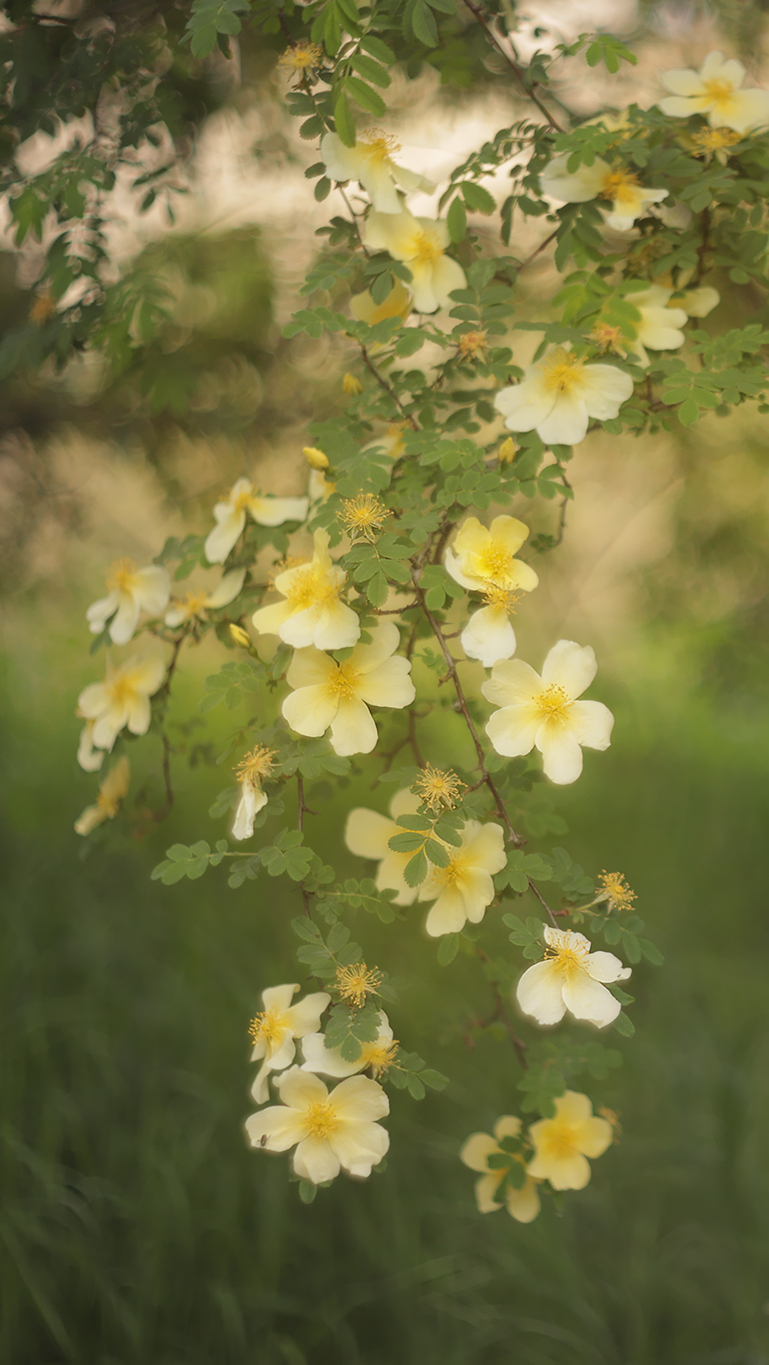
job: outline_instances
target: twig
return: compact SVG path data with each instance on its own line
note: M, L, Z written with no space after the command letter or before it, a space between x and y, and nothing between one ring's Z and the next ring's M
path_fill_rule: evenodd
M391 398L400 413L409 423L414 430L418 430L418 426L414 418L406 412L396 393L379 372L370 360L366 346L359 342L363 361L380 386Z
M544 116L548 124L554 131L563 132L564 130L556 120L536 93L534 88L527 85L524 70L512 57L500 42L487 21L482 9L471 0L463 0L467 7L484 30L491 43L507 62L526 94L533 102Z

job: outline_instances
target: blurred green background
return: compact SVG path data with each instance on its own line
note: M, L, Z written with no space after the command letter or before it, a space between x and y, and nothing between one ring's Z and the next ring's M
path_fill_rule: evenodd
M600 695L618 716L612 749L588 758L583 779L558 793L557 808L572 831L562 840L589 871L622 869L667 963L663 971L641 965L634 974L636 1038L620 1042L626 1064L594 1093L621 1116L621 1139L594 1167L592 1184L527 1227L475 1211L472 1175L457 1160L463 1138L517 1107L515 1060L490 1038L469 1051L456 1037L486 1006L483 987L461 959L441 970L414 914L403 971L414 983L391 1014L397 1037L451 1077L448 1089L417 1104L395 1091L388 1170L359 1185L341 1178L306 1208L286 1179L285 1160L246 1150L242 1124L250 1109L247 1027L265 985L291 978L293 893L267 877L231 892L221 872L165 889L148 875L173 840L217 839L225 828L204 814L227 777L174 758L175 811L160 827L151 818L163 801L156 740L136 747L133 818L114 822L87 845L71 829L97 784L75 764L74 698L103 664L89 659L84 607L99 594L105 565L120 553L151 557L170 531L206 528L214 495L242 470L285 492L300 489L297 455L308 420L334 407L347 357L286 346L278 330L301 272L287 280L275 221L181 230L141 245L147 269L164 273L175 303L167 331L141 367L110 380L91 362L62 375L28 376L8 395L0 447L0 561L5 591L2 661L3 1018L0 1360L11 1365L326 1365L769 1365L769 1047L765 1031L768 930L764 867L769 811L767 631L769 572L769 437L756 414L706 421L664 440L586 442L574 464L577 498L564 547L543 566L543 585L518 622L521 655L536 664L558 634L597 646ZM640 79L725 41L706 12L668 10L642 56ZM316 848L337 837L346 809L358 801L383 806L390 789L344 788L311 824ZM174 719L188 722L214 655L198 650L175 695ZM301 171L263 111L255 157L301 179ZM373 960L393 969L391 931L367 920L358 927ZM725 39L759 41L762 6L737 6ZM3 256L0 282L5 310L20 306L14 259ZM527 277L530 296L552 285L544 265ZM446 108L428 82L419 108ZM434 733L430 758L447 760Z

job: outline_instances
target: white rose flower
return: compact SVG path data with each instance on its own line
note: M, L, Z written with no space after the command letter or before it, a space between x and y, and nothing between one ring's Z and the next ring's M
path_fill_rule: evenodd
M520 660L499 662L482 688L483 695L501 708L492 715L485 728L495 750L506 757L527 755L535 745L543 757L543 771L554 783L567 784L576 781L582 770L582 746L603 750L609 747L614 718L608 708L600 702L577 700L594 679L597 669L594 650L562 639L552 648L545 661L541 677L527 664Z
M394 654L400 643L398 628L392 621L380 623L372 633L372 642L367 645L357 645L344 663L337 663L328 655L314 648L302 649L296 652L287 673L287 683L295 690L283 701L282 714L293 730L305 736L316 737L331 729L330 742L335 752L341 756L372 752L379 736L368 705L400 709L411 704L417 695L410 677L411 664L405 657Z
M368 247L389 252L393 259L403 261L408 267L412 276L411 287L414 309L420 313L431 313L440 308L452 307L451 291L465 287L466 279L462 267L445 253L451 242L446 221L415 217L405 208L400 213L370 213L366 222L365 242Z
M91 604L86 615L92 633L99 634L104 630L108 620L112 618L109 630L110 639L117 645L128 644L134 633L142 610L151 616L158 616L166 609L170 593L170 578L166 570L154 564L138 570L131 559L121 559L111 565L107 579L108 596Z
M395 794L390 803L390 818L368 808L355 808L349 812L344 836L347 847L358 857L379 861L376 879L376 885L379 890L391 889L397 892L395 904L410 905L417 899L418 887L409 887L402 874L411 855L407 853L399 853L389 849L389 839L404 831L397 823L398 816L417 813L420 803L419 797L408 789L402 789Z
M658 203L668 195L668 190L663 188L646 188L640 185L636 174L623 167L613 167L600 157L596 157L592 165L581 164L573 173L568 170L569 152L553 159L540 175L541 188L548 196L566 203L581 203L600 197L611 201L613 207L605 216L607 226L619 231L626 231L633 227L636 219L647 214L650 205Z
M680 329L686 324L688 315L683 306L670 305L672 289L652 284L648 289L627 295L627 301L641 313L641 320L632 324L637 333L628 346L638 357L640 363L645 369L651 362L645 348L650 347L654 350L676 349L685 343L685 335Z
M92 742L96 748L111 750L118 733L126 726L132 734L141 735L147 733L151 717L150 699L160 687L165 676L166 664L162 655L154 654L143 656L132 656L117 668L108 667L104 682L91 684L82 691L78 699L80 714L93 721Z
M577 444L585 438L590 418L604 420L616 418L622 405L633 393L633 380L614 366L585 362L564 346L551 348L540 360L526 369L523 378L518 384L506 387L496 394L494 403L505 419L505 426L512 431L523 432L536 429L544 444Z
M496 895L492 875L503 869L507 861L502 827L494 823L483 824L471 819L460 830L461 846L446 846L450 861L444 869L431 865L426 879L419 888L419 901L435 900L426 920L426 932L433 937L460 932L466 922L477 923L483 919L486 909Z
M312 561L287 568L274 579L274 587L286 600L258 609L252 617L254 627L259 632L278 635L285 642L298 649L314 646L319 650L331 650L347 648L355 644L360 635L360 622L356 611L339 601L348 577L342 569L332 562L328 549L330 536L323 529L314 533L314 555Z
M688 317L702 318L708 315L720 302L720 293L711 286L700 286L675 293L670 307L683 309Z
M541 1025L550 1025L560 1022L568 1008L574 1018L605 1027L616 1019L621 1009L620 1002L606 989L606 985L629 978L631 973L614 954L603 951L591 953L591 942L582 933L545 926L544 935L548 950L545 959L529 967L520 978L516 991L517 1001L524 1013L531 1016Z
M308 501L305 497L284 497L262 496L256 493L251 479L240 477L223 500L214 505L213 513L216 525L205 541L204 552L209 563L221 563L225 561L245 528L248 515L260 525L271 527L280 525L287 521L302 522L307 517Z
M184 599L173 601L165 616L165 624L172 628L185 624L193 618L203 618L206 610L217 610L229 605L241 592L247 571L243 568L233 570L223 575L217 587L210 591L201 590L189 592Z
M330 1002L331 996L324 991L310 994L295 1004L290 1004L294 995L300 988L296 983L267 988L262 994L264 1010L253 1019L250 1030L254 1045L251 1056L251 1061L264 1059L250 1091L257 1104L263 1104L269 1097L269 1073L287 1068L294 1059L296 1051L295 1041L320 1030L320 1017Z
M128 791L130 779L130 764L127 756L121 756L112 767L102 782L95 804L86 808L75 823L74 828L77 833L85 836L101 823L116 816L122 802Z
M689 117L696 114L704 115L711 127L726 127L740 133L769 124L769 92L758 88L741 89L746 73L745 66L736 59L725 59L720 50L707 54L698 73L691 69L674 69L661 74L661 82L672 94L659 101L658 106L662 112L674 117Z
M88 719L80 733L77 755L78 762L82 769L90 772L99 770L103 763L105 752L94 748L93 739L93 732L95 723L94 719ZM82 712L78 709L76 713L82 719Z
M435 187L433 183L419 174L397 165L392 157L402 149L396 139L376 128L362 131L353 147L346 146L336 133L328 133L321 139L320 154L330 178L338 182L357 180L368 194L375 210L385 214L396 215L401 211L402 202L395 185L408 192L423 191L429 194Z
M295 1146L292 1169L299 1177L318 1184L334 1179L343 1168L356 1177L367 1177L389 1149L389 1134L376 1122L390 1113L388 1098L379 1083L361 1076L354 1076L344 1080L330 1092L317 1076L292 1066L276 1083L283 1104L264 1109L248 1118L245 1127L252 1146L279 1153Z
M388 1018L384 1011L380 1011L377 1038L370 1042L362 1044L358 1059L349 1062L343 1058L339 1048L329 1048L322 1033L313 1033L302 1040L303 1063L302 1070L338 1078L345 1078L370 1068L374 1079L384 1073L393 1064L398 1048Z

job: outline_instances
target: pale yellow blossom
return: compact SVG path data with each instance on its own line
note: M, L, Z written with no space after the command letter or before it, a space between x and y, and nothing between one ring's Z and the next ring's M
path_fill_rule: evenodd
M504 832L500 825L469 820L460 831L461 843L458 847L447 845L448 865L442 868L431 865L426 879L419 888L419 901L435 900L426 920L426 932L433 937L460 932L466 922L477 923L483 919L486 909L496 895L492 875L504 869L507 859L504 844Z
M296 1051L295 1041L320 1030L320 1018L332 998L325 992L317 992L306 996L295 1004L291 1004L294 994L301 988L296 984L286 984L265 989L262 995L263 1011L252 1020L249 1033L254 1043L251 1055L251 1061L262 1060L262 1065L254 1081L251 1092L257 1104L262 1104L269 1098L269 1073L286 1069L294 1059Z
M513 1116L503 1116L494 1124L493 1135L479 1132L471 1135L464 1144L460 1153L460 1160L472 1170L482 1174L474 1186L477 1206L480 1212L485 1214L506 1207L509 1214L518 1222L529 1223L539 1214L541 1206L536 1181L527 1173L524 1184L518 1189L509 1183L504 1193L504 1202L497 1201L496 1195L509 1168L499 1167L489 1168L488 1157L503 1155L509 1160L510 1166L515 1162L525 1164L523 1156L516 1154L504 1152L499 1144L505 1137L519 1137L521 1130L521 1120Z
M223 575L217 587L211 590L190 591L183 599L174 600L165 616L165 624L172 628L185 624L195 618L203 618L208 610L218 610L230 604L241 592L247 571L243 568L233 570Z
M582 441L587 433L590 418L604 420L616 418L623 403L632 395L634 385L631 377L614 366L585 362L566 346L550 347L544 357L526 369L520 382L502 389L496 394L494 403L505 419L505 426L512 431L524 432L536 429L543 443L573 445Z
M380 622L372 634L371 644L356 646L348 659L341 664L316 648L297 649L287 674L287 682L293 691L284 701L281 713L296 733L311 737L320 736L330 728L330 741L335 753L344 756L373 751L378 737L377 728L369 710L369 705L400 709L411 704L416 694L410 677L411 665L406 658L395 653L400 642L399 630L392 621Z
M662 84L673 93L659 101L658 106L662 112L674 117L689 117L696 114L704 115L712 127L724 126L738 133L769 125L769 92L758 88L741 89L746 73L745 67L737 59L725 59L720 50L707 54L698 73L691 69L678 69L667 71L661 75Z
M521 1009L542 1025L551 1025L561 1021L567 1008L574 1018L605 1027L616 1019L621 1009L620 1003L605 986L630 977L631 973L614 954L605 951L591 952L591 942L581 933L544 926L547 954L544 960L534 964L525 971L518 982L516 997Z
M261 1110L246 1121L246 1130L252 1146L280 1153L294 1147L293 1169L296 1176L318 1185L335 1178L343 1168L355 1177L367 1177L385 1156L389 1146L389 1135L376 1121L389 1114L389 1103L383 1088L374 1080L358 1075L343 1080L330 1092L318 1077L293 1066L276 1082L282 1104Z
M681 329L687 322L687 312L683 307L671 303L672 290L653 283L648 289L628 294L627 301L641 313L640 321L629 324L634 334L628 345L638 358L641 365L646 369L651 363L645 347L655 350L677 349L685 342L685 334Z
M395 278L393 285L387 295L381 303L376 303L368 289L350 298L350 312L355 319L373 326L379 322L392 317L400 317L405 321L411 309L411 295L402 280Z
M529 1127L529 1136L535 1148L535 1154L528 1167L530 1177L548 1181L555 1190L583 1189L590 1180L591 1170L587 1158L595 1159L605 1152L613 1140L612 1126L607 1120L593 1115L591 1102L586 1095L568 1090L555 1101L556 1114L553 1118L539 1120Z
M376 1040L360 1044L360 1053L354 1061L344 1059L339 1048L328 1048L324 1035L320 1033L309 1035L302 1042L303 1061L302 1070L338 1078L344 1078L369 1069L375 1078L387 1071L396 1059L398 1046L386 1014L380 1010Z
M108 667L104 682L90 684L79 694L78 703L79 713L93 721L92 742L96 748L111 750L118 733L126 726L132 734L141 735L147 733L151 718L150 699L160 687L165 676L166 664L161 654L154 654L143 656L132 656L117 668Z
M164 568L154 564L138 570L131 559L121 559L111 565L107 578L108 595L92 604L85 613L92 633L101 634L111 617L109 635L114 644L123 645L129 642L135 631L142 610L154 618L163 612L169 600L170 588L170 576Z
M105 751L94 748L93 739L93 732L95 723L94 719L88 719L80 733L77 759L80 767L86 771L96 771L101 768L105 755ZM82 712L78 709L76 713L82 719Z
M102 782L95 804L86 808L75 823L75 831L81 835L87 835L100 824L109 819L113 819L118 813L121 803L128 791L130 779L130 762L124 754L114 764Z
M509 758L528 754L535 745L542 755L544 772L554 783L567 784L576 781L582 770L582 746L603 750L609 747L613 720L612 713L601 702L577 700L594 679L597 669L594 650L563 639L552 648L545 661L541 677L527 664L520 660L502 661L494 667L491 677L482 687L484 697L501 708L492 715L485 727L495 751Z
M253 835L255 816L267 804L268 798L262 789L262 780L268 776L273 768L276 752L262 745L258 745L237 765L236 774L241 787L241 797L237 808L232 831L233 837L239 841L249 838Z
M411 287L414 309L420 313L433 313L439 308L450 308L453 302L450 297L452 291L464 288L466 284L464 272L457 262L445 254L450 245L449 231L445 221L414 217L407 209L397 212L371 212L366 223L365 241L368 247L389 252L392 257L405 263L411 274Z
M393 158L402 149L395 138L379 129L373 128L362 132L353 147L346 146L336 133L328 133L321 139L320 152L329 177L338 182L357 180L368 194L374 209L383 214L396 215L401 211L402 204L396 185L409 192L420 190L430 193L435 186L421 175L398 165Z
M255 491L253 483L248 478L240 477L223 500L215 504L213 513L216 525L205 541L204 552L209 563L224 563L245 528L248 515L260 525L274 527L289 521L303 522L307 514L308 502L305 497L282 497L262 496Z
M380 862L375 882L379 890L393 890L397 892L394 903L400 905L410 905L416 900L419 887L409 887L402 875L411 854L392 851L389 847L390 838L405 831L397 823L398 817L416 813L420 804L420 798L408 789L402 789L395 794L390 803L390 818L367 808L355 808L349 812L344 837L348 847L356 856Z
M583 203L599 197L611 201L611 209L606 215L607 225L614 230L625 231L632 228L637 218L647 215L651 206L668 196L668 189L643 187L634 172L622 166L611 166L600 157L596 157L591 165L582 164L572 172L568 171L569 152L553 159L540 175L541 188L548 196L566 203Z
M253 624L258 632L278 635L285 642L298 649L314 646L317 650L333 650L347 648L355 644L360 635L360 623L357 613L339 600L347 579L343 569L332 562L329 552L329 536L325 530L316 530L314 537L314 553L312 561L287 568L274 579L275 590L286 600L262 608L253 615Z

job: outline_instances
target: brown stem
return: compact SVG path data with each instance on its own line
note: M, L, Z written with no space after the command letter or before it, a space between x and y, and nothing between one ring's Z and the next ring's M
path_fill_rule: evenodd
M560 226L547 236L534 251L519 264L517 268L519 273L535 259L557 236Z
M414 418L406 413L404 408L398 397L393 389L387 382L372 363L368 355L367 349L363 344L359 342L363 361L380 386L391 398L400 413L409 423L414 430L418 430L418 425Z
M301 834L303 831L304 817L305 813L310 813L304 801L304 792L303 779L298 770L296 774L297 784L297 829ZM310 910L311 894L306 887L303 880L300 884L303 901L305 915L310 919Z
M536 93L534 87L527 86L524 69L516 62L500 42L493 30L487 21L482 9L471 0L463 0L467 7L484 30L491 43L507 62L526 94L533 102L543 115L551 128L555 131L560 132L565 131L556 120Z
M499 1020L503 1023L512 1043L522 1070L527 1070L528 1066L525 1054L527 1050L527 1046L517 1035L496 981L490 981L495 1002L495 1010L485 1018L480 1018L472 1022L466 1035L467 1046L474 1046L469 1032L473 1027L484 1028ZM483 962L489 962L489 957L481 947L476 944L476 953Z

